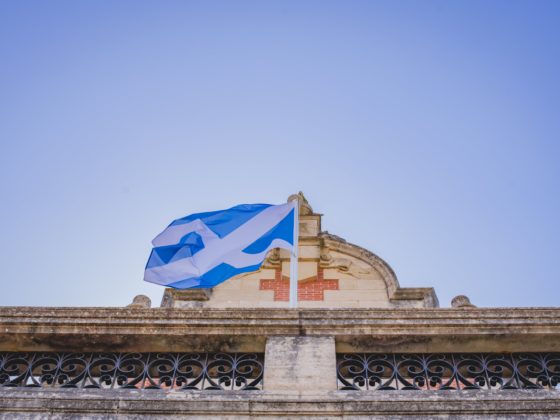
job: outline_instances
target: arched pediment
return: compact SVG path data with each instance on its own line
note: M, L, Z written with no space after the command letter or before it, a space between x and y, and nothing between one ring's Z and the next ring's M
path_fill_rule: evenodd
M303 307L332 308L419 307L438 307L438 302L433 288L401 288L394 271L384 260L369 250L350 243L340 237L321 230L321 214L315 213L303 195L299 193L290 197L289 200L297 199L300 204L300 221L298 279L298 306ZM258 271L237 276L209 290L194 289L180 290L166 289L162 306L213 307L287 307L289 284L289 266L290 256L287 251L276 249L271 251Z

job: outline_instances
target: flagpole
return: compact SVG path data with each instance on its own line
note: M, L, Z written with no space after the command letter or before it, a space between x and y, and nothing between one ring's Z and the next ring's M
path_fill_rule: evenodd
M293 249L292 249L290 263L290 279L289 308L296 308L298 300L298 256L299 224L299 196L295 200L294 215Z

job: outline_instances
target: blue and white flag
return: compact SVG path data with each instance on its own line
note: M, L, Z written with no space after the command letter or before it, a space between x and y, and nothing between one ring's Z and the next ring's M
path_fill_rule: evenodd
M154 246L146 266L144 280L150 282L179 289L190 288L210 288L238 274L258 270L269 250L275 248L292 249L294 241L294 221L296 200L282 205L256 204L242 204L226 210L195 214L175 220L151 242Z

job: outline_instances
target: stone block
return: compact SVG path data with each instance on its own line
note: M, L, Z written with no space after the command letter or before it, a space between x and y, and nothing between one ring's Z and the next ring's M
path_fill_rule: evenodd
M336 378L336 357L334 337L327 337L317 336L313 337L299 336L278 336L274 337L268 337L265 350L264 389L268 391L281 391L316 392L337 390Z

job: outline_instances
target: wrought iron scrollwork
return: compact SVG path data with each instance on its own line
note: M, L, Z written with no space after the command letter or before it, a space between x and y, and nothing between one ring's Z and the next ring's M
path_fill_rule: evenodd
M497 390L508 389L560 389L560 353L473 354L356 354L337 354L337 369L338 387L342 390L452 390L475 389Z
M262 390L263 368L263 354L257 353L29 353L1 352L0 357L0 387L84 388L113 389L118 388L192 390Z

